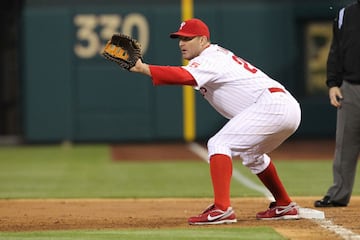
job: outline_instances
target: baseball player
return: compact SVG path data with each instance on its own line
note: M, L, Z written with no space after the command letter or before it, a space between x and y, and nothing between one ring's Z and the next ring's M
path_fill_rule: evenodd
M271 203L268 209L256 214L256 219L299 219L298 206L292 201L278 176L276 169L267 153L271 152L296 131L300 123L301 111L298 103L290 93L278 82L272 79L260 70L229 50L210 42L210 33L207 25L199 19L195 18L182 22L177 32L171 33L169 37L178 39L182 57L190 62L185 66L164 66L148 65L139 59L130 71L144 74L151 77L154 85L191 85L223 116L229 120L215 135L210 138L207 144L209 156L209 163L214 195L214 202L204 212L188 219L189 224L214 224L233 223L237 221L230 200L230 187L233 167L232 162L233 157L241 157L243 165L250 169L252 173L257 175L261 181L274 196L275 202Z

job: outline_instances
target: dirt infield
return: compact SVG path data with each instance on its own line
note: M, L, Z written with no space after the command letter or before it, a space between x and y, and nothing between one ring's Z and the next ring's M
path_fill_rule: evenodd
M141 229L148 228L152 229L165 228L193 228L199 226L189 226L186 219L190 216L199 213L207 204L211 203L211 199L123 199L119 200L101 199L73 199L63 200L50 199L46 200L0 200L0 231L23 231L46 230L93 229L120 229L137 228ZM237 214L238 223L218 227L239 227L264 226L272 227L281 234L290 239L325 239L329 240L342 239L334 233L323 228L315 221L306 219L281 221L260 221L255 219L255 213L267 206L268 202L265 198L236 198L231 201ZM358 210L360 206L360 198L353 198L351 205L345 208L324 209L326 217L334 223L359 234L360 230L358 222ZM315 198L310 197L304 198L294 198L302 207L312 207L312 203Z
M123 229L148 228L152 229L165 228L195 228L187 224L187 218L198 213L211 203L213 199L49 199L45 200L37 199L35 200L0 200L0 231L64 230L77 229ZM318 221L305 219L282 221L260 221L255 219L256 212L264 210L268 204L268 200L264 198L234 198L232 203L237 215L238 223L219 227L235 227L268 226L273 228L288 239L325 239L330 240L351 238L341 237L333 232L321 227ZM160 145L149 144L141 146L141 151L135 151L140 146L132 145L113 146L111 153L114 160L125 159L154 159L155 155L159 159L172 157L178 159L194 159L199 158L185 147L177 144L170 144ZM325 159L331 159L334 144L331 140L315 144L308 141L302 142L288 142L270 155L275 159L290 159L291 157ZM360 234L359 216L360 204L360 197L353 197L348 207L322 209L325 213L326 219L337 225L350 230L355 233ZM294 199L301 207L312 208L314 202L318 197L295 197Z

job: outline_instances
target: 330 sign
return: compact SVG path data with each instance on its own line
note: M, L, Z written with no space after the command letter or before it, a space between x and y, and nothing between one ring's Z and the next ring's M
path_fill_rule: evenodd
M149 44L149 27L147 19L142 15L137 13L134 13L123 16L116 14L103 14L99 15L91 14L79 14L74 16L74 24L76 28L76 42L74 48L74 54L80 58L88 59L96 57L103 48L105 43L110 39L113 33L120 32L132 36L134 31L137 30L137 39L141 45L143 55L146 51Z

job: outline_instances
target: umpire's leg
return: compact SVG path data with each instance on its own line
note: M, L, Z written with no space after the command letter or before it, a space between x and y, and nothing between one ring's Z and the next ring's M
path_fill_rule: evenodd
M360 148L360 85L353 85L344 81L342 88L344 99L341 108L338 109L337 114L336 143L335 153L333 165L333 184L329 189L327 195L330 196L331 201L346 205L349 203L353 188L356 173L356 169Z

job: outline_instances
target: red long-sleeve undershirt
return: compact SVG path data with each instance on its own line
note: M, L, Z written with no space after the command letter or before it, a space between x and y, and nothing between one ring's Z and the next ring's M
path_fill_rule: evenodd
M198 84L197 83L191 74L183 68L182 67L174 66L161 66L149 65L152 81L154 85L186 85L195 86Z

